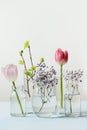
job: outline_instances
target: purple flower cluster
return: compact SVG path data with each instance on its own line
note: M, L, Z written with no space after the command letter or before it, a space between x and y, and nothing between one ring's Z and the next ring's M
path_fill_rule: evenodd
M82 81L83 71L79 69L80 70L74 70L68 71L68 70L64 73L63 77L65 81L67 89L70 90L71 88L76 89L78 89L79 83L83 82Z
M76 70L72 71L74 70L69 71L67 70L64 75L63 78L64 76L65 81L69 80L82 82L81 78L83 74L83 70L82 72L79 68L79 70Z
M49 67L45 65L47 64L43 63L39 65L38 64L37 69L35 75L34 82L39 86L49 87L52 86L50 87L57 85L58 83L58 79L56 75L56 72L53 66Z

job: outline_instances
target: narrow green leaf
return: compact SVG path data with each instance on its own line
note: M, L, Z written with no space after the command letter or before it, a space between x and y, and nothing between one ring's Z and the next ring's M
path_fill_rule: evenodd
M23 65L24 64L23 60L19 60L19 64Z
M31 68L34 72L36 70L36 66L32 66Z
M29 41L26 41L24 44L24 49L28 48L30 46Z
M41 58L40 61L41 63L44 62L44 58Z
M33 76L32 72L31 72L28 70L26 70L25 73L25 75L32 77Z

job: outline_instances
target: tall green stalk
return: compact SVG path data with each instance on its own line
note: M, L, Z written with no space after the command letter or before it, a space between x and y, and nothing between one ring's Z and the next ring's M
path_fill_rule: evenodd
M63 108L63 87L62 74L62 63L60 66L60 108Z
M13 83L13 89L15 92L19 106L22 114L23 116L24 113L20 99L16 89L15 82L13 80L12 85Z

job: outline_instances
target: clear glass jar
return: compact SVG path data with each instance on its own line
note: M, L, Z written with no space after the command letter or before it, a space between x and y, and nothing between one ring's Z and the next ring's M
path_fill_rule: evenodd
M77 70L67 70L64 76L65 84L66 92L64 96L64 101L65 111L65 115L68 116L75 116L73 117L81 116L81 103L80 99L81 101L79 89L80 85L82 82L83 71L79 69Z
M81 107L80 98L80 94L78 90L78 88L76 91L75 89L73 93L69 93L69 92L64 95L64 102L65 112L65 116L69 116L76 117L80 116L81 112Z
M36 85L34 91L32 99L32 107L35 114L39 117L56 117L57 111L57 106L56 95L55 86L50 86L48 87L40 85L42 86L40 86Z
M25 112L25 103L26 99L24 91L24 86L19 86L16 88L15 89L12 85L13 90L12 88L12 92L10 98L10 112L11 116L25 116L26 115Z
M81 117L87 117L87 99L81 99ZM83 96L87 98L87 95Z

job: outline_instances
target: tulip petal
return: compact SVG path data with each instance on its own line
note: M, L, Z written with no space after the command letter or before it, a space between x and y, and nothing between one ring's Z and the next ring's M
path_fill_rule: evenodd
M58 63L63 65L64 64L68 61L68 53L69 52L65 51L66 52L62 51L60 48L56 50L55 55L55 61L58 62Z
M66 50L64 53L64 54L65 59L64 57L66 63L68 60L68 52Z

